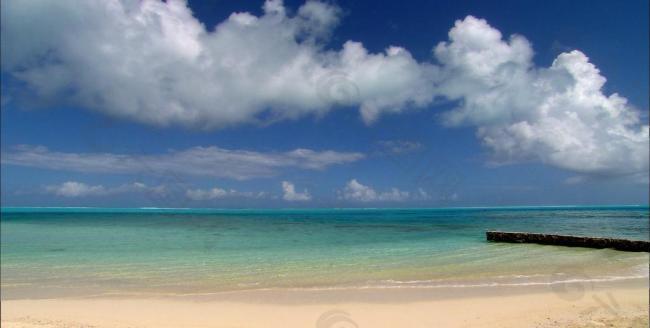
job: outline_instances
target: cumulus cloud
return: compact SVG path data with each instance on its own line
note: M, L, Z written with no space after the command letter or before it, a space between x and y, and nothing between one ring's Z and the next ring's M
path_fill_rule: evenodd
M531 43L524 36L514 35L506 38L484 20L470 16L457 21L449 33L449 40L434 46L432 63L416 61L406 49L390 45L381 53L369 53L361 42L346 41L340 49L327 49L327 40L342 16L339 7L309 0L292 15L279 0L266 1L260 16L244 12L234 13L214 27L207 28L195 18L184 1L123 1L115 0L78 2L34 0L0 2L2 72L17 82L8 92L22 86L24 98L71 104L130 120L161 126L174 125L204 128L214 128L249 123L267 123L313 115L322 115L336 107L357 107L365 123L372 123L382 115L430 105L435 98L457 101L458 107L444 114L444 122L450 126L474 126L479 139L492 154L492 161L499 164L529 161L540 162L583 175L648 177L650 139L648 126L639 120L638 112L619 94L606 95L602 89L606 80L585 54L576 50L560 54L548 68L535 66ZM234 178L249 177L248 172L240 173L235 171ZM266 167L258 175L268 175L274 169ZM193 149L198 152L219 150Z
M171 0L164 2L155 0L133 1L108 0L75 2L37 0L33 1L2 1L2 70L30 88L30 96L51 102L71 103L118 117L161 126L176 124L190 127L215 128L244 123L258 122L263 123L296 118L310 114L321 114L340 106L359 106L364 120L371 122L382 112L396 112L410 106L424 106L432 100L430 77L431 65L418 63L404 48L391 46L381 53L369 53L360 42L347 41L340 50L325 50L324 46L341 15L337 6L309 0L290 16L280 0L265 1L261 17L245 12L236 12L213 28L207 28L193 16L185 1Z
M294 168L314 170L322 170L332 165L349 163L362 159L365 155L358 153L349 153L330 151L315 151L307 149L297 149L286 152L259 152L240 150L230 150L217 147L193 147L185 150L168 152L156 155L121 154L107 153L71 153L51 151L44 147L38 146L20 146L13 150L2 154L1 160L2 164L7 164L50 169L97 173L152 174L169 174L206 176L242 180L259 177L268 177L278 174L279 170L287 168Z
M477 126L477 135L485 146L492 151L493 159L496 163L537 161L578 173L605 176L633 175L647 178L649 166L649 126L641 124L637 112L619 94L605 95L602 89L606 80L583 53L576 50L560 54L548 68L536 68L532 60L533 52L531 45L524 37L516 35L504 40L500 32L492 27L484 20L470 16L457 22L449 33L450 41L438 44L433 51L441 66L438 92L448 98L460 101L459 107L445 114L446 123L453 126L468 125Z
M340 195L341 199L352 201L367 202L385 201L394 202L404 201L409 199L410 193L406 191L401 191L397 188L393 188L389 191L383 192L378 192L368 186L362 184L355 179L351 179L347 184L342 191ZM419 194L427 195L423 190L419 190Z
M219 199L227 197L238 197L255 198L259 198L263 197L267 194L263 192L252 193L254 192L243 192L232 189L228 190L216 187L209 189L188 189L185 194L187 198L198 201L203 200L208 200Z
M166 188L162 185L158 186L148 186L144 183L136 182L129 184L124 184L116 187L108 188L101 185L89 185L81 182L70 181L57 185L45 186L45 192L59 196L68 197L104 196L114 194L136 192L161 194L166 192Z
M294 184L288 181L283 181L282 183L283 195L283 199L287 201L307 201L311 200L311 196L307 190L305 190L302 192L296 192Z

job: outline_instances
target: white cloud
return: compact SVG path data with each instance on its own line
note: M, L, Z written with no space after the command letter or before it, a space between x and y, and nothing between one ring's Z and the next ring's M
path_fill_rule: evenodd
M648 175L649 127L641 123L635 110L627 104L627 100L615 93L609 96L603 94L602 88L606 80L584 54L577 50L560 54L549 68L537 68L532 61L533 49L524 37L515 35L504 41L500 32L488 25L486 21L469 16L458 21L449 33L450 42L444 42L435 47L434 54L441 64L441 77L437 92L451 99L461 100L460 106L446 115L446 122L451 125L472 125L477 127L477 137L491 150L496 163L537 161L578 173L605 176L635 175L641 178Z
M396 188L391 188L391 190L386 192L378 192L368 186L359 183L356 179L351 179L344 188L340 196L340 198L351 201L369 202L382 201L391 201L395 202L404 201L409 199L409 192L401 191ZM421 196L421 190L420 191Z
M361 43L349 41L338 51L324 49L324 43L339 21L341 10L336 6L309 0L292 17L278 0L266 1L261 17L245 12L234 13L215 27L206 27L194 17L184 1L126 1L112 0L76 2L75 1L2 1L2 69L29 87L34 96L49 102L59 101L93 109L110 115L155 125L180 125L204 128L212 128L252 122L264 123L324 113L338 106L359 106L364 120L373 122L381 112L397 112L409 106L424 106L433 99L428 72L433 69L431 65L418 64L405 49L392 46L382 53L369 53Z
M416 61L404 48L389 46L383 53L369 53L360 42L346 41L341 49L326 49L325 42L339 21L341 10L331 5L309 0L294 15L289 15L281 1L266 1L262 16L235 12L214 28L202 26L183 1L81 1L1 1L1 65L3 72L27 87L21 93L47 103L69 103L119 117L148 124L214 128L249 123L266 123L312 115L323 115L335 107L357 106L365 122L372 123L382 115L430 105L435 97L457 101L460 106L444 115L449 126L467 125L476 127L478 139L491 151L494 163L537 161L583 175L602 176L636 176L648 180L650 139L649 127L639 120L637 111L619 94L605 95L602 89L606 79L581 51L561 53L548 69L534 65L532 46L523 36L514 35L504 40L501 33L482 20L470 16L458 21L449 33L449 41L439 43L432 52L439 65ZM275 167L263 166L252 176L271 175ZM246 165L243 172L226 173L228 177L245 178L251 175ZM222 175L202 165L197 174ZM194 148L187 153L220 152L210 148Z
M251 192L243 192L232 189L228 190L216 187L209 189L188 189L186 192L186 197L192 200L208 200L219 199L227 197L235 197L258 198L262 198L267 194L264 192L259 192L255 193Z
M52 194L65 197L75 197L98 196L102 196L114 194L136 192L160 194L167 192L165 186L159 186L151 187L139 182L135 182L130 184L126 184L111 188L107 188L102 185L91 186L81 182L69 181L58 185L52 185L45 187L45 192Z
M283 181L282 183L283 195L283 199L287 201L307 201L311 200L311 196L307 190L305 190L302 192L296 192L295 187L293 183L287 181Z
M90 196L95 195L105 195L107 192L105 188L101 185L94 186L90 186L86 184L72 181L68 181L56 186L47 186L45 191L59 196L70 197Z
M15 165L82 172L105 173L194 175L243 180L258 177L266 177L275 175L280 170L286 168L295 168L315 170L320 170L332 165L348 163L362 159L364 155L357 153L346 153L331 151L315 151L307 149L298 149L286 152L259 152L240 150L230 150L217 147L195 147L180 151L172 151L157 155L145 155L102 153L68 153L51 151L44 147L36 146L19 146L15 150L3 153L1 159L2 163Z

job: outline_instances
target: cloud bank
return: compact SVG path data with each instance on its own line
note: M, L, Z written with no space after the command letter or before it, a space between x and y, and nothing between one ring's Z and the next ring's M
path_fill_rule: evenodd
M102 185L88 185L81 182L69 181L58 185L52 185L44 187L46 192L54 195L72 198L78 197L97 196L102 196L126 193L137 193L162 194L166 192L166 187L162 185L158 186L148 186L144 183L136 182L129 184L124 184L120 186L109 188L105 187Z
M185 194L186 197L192 200L198 201L219 199L229 197L263 198L266 194L265 192L259 192L255 193L251 192L243 192L232 189L228 190L216 187L210 189L188 189Z
M639 121L637 112L618 94L605 95L603 89L606 79L581 51L561 53L549 67L539 67L534 64L532 46L523 36L515 35L506 38L484 20L469 16L456 22L449 32L449 39L434 46L432 62L417 62L405 48L390 45L382 53L369 53L360 42L346 41L340 49L328 49L324 46L341 18L339 7L309 0L291 16L280 0L265 1L262 15L256 16L246 12L234 13L213 28L207 28L196 19L184 1L79 1L29 1L2 1L2 71L25 87L22 92L29 98L51 103L73 104L125 119L161 126L176 125L203 128L217 128L241 124L264 123L323 114L337 107L356 107L366 123L372 123L382 115L430 105L437 98L455 101L459 106L443 116L447 126L474 126L479 139L492 155L491 161L498 164L534 161L589 176L631 176L647 180L649 167L649 126ZM235 169L230 177L241 178L252 174ZM252 176L269 174L273 169L267 167Z
M275 176L283 169L290 168L313 170L322 170L332 165L343 164L357 161L365 157L360 153L350 153L330 151L315 151L307 149L297 149L286 152L258 152L242 150L230 150L217 147L194 147L179 151L172 151L157 155L118 154L110 153L71 153L51 151L45 147L37 146L20 146L13 150L2 154L1 159L2 164L7 164L58 170L65 170L79 172L125 174L190 175L243 180L254 178Z

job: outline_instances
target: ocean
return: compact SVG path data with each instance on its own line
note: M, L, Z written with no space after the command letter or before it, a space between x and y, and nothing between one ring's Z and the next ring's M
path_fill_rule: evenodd
M644 278L648 276L649 253L640 253L540 245L491 243L485 240L485 230L518 231L626 238L641 240L649 240L649 208L636 206L612 206L608 207L527 207L416 209L273 209L265 210L183 209L35 208L3 208L0 222L2 299L116 295L185 295L217 293L227 291L269 289L406 288L461 288L475 286L509 286L559 283L565 281L602 281Z

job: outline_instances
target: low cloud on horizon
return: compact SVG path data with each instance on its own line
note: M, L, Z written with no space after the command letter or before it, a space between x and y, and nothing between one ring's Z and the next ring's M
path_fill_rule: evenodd
M309 192L305 189L304 191L300 192L295 190L295 185L288 181L283 181L281 185L283 190L283 198L285 201L289 201L293 202L298 201L308 201L312 199L312 197Z
M159 194L163 194L167 192L166 186L162 185L152 187L140 182L136 182L128 184L124 184L116 187L106 187L102 185L89 185L82 182L72 181L68 181L57 185L49 185L45 187L45 192L48 193L59 196L71 198L93 196L105 196L126 193L136 193Z
M358 202L399 202L423 200L429 199L429 194L422 189L419 189L415 192L403 191L397 188L392 188L388 191L377 191L372 187L362 184L356 179L351 179L339 193L339 199L347 201Z
M45 147L21 145L10 151L2 152L1 161L2 165L12 165L78 172L138 174L158 175L162 174L189 175L240 180L274 176L280 173L282 169L294 168L306 170L322 170L330 166L355 162L365 158L363 154L354 152L318 151L307 149L297 149L286 152L260 152L241 150L232 150L216 147L194 147L179 151L171 151L156 155L101 153L79 153L51 151Z
M166 197L184 197L192 201L214 201L228 198L277 199L277 197L265 191L242 191L217 187L204 189L200 188L192 188L186 189L183 195L178 194L178 186L172 186L162 185L152 186L139 182L127 183L116 186L93 185L77 181L68 181L58 184L46 186L41 190L48 194L68 198L77 198L109 196L138 193L150 196L157 196L162 199ZM351 179L342 190L337 191L337 198L350 203L397 202L409 202L426 200L430 198L427 192L420 188L415 192L403 191L396 188L391 188L387 191L377 191L371 187L363 184L355 179ZM307 189L298 191L293 183L286 181L282 181L282 200L288 202L306 202L312 200L312 196Z

